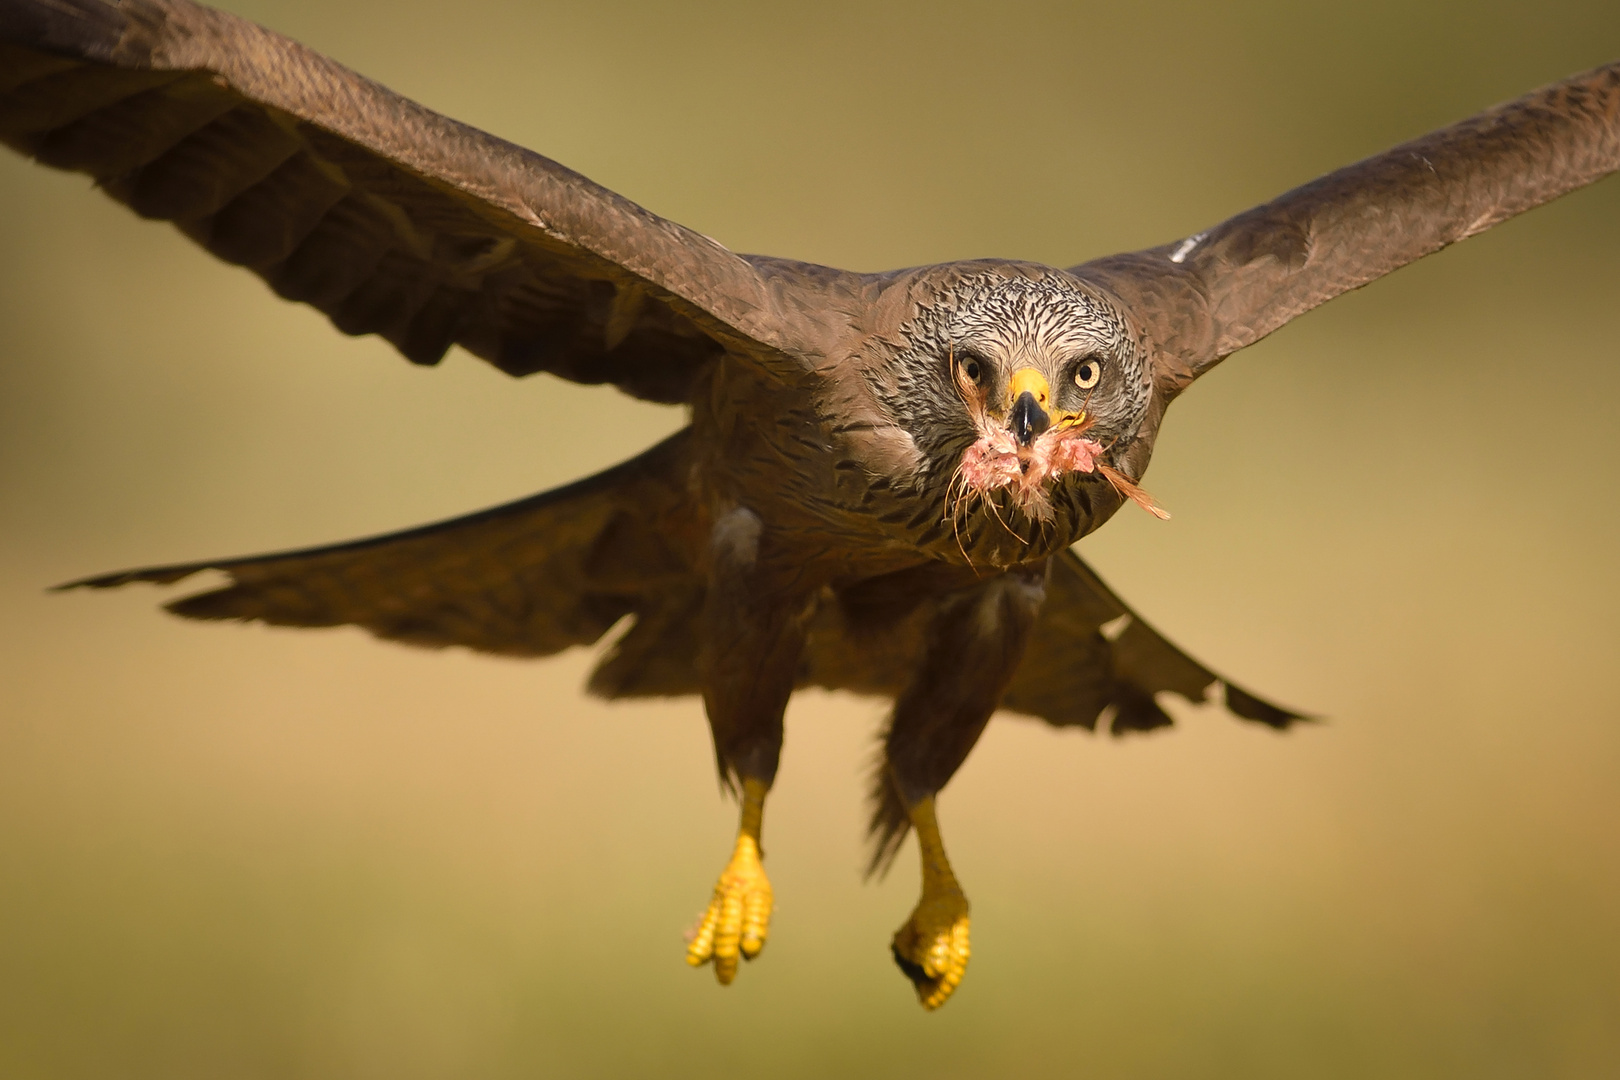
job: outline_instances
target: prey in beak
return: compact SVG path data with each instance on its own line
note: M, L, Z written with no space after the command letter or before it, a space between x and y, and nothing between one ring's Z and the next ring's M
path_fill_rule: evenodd
M1033 366L1025 366L1013 372L999 417L988 408L976 411L975 419L982 435L965 451L953 484L956 497L951 500L951 517L961 510L964 499L974 496L988 500L992 492L1006 490L1014 507L1033 520L1047 522L1054 518L1048 487L1066 472L1100 473L1122 494L1158 517L1170 516L1128 478L1100 460L1108 448L1087 434L1096 422L1084 407L1071 411L1055 409L1052 391L1045 374Z

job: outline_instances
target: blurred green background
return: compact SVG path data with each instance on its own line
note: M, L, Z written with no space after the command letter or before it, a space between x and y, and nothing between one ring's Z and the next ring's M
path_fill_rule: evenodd
M1189 707L1171 732L1119 742L998 719L940 803L949 845L974 906L975 957L965 986L941 1014L923 1015L885 949L916 895L910 855L883 884L860 883L861 787L883 703L824 693L797 697L765 839L780 905L767 953L725 991L683 965L681 940L729 850L735 811L717 796L705 726L696 701L606 706L580 693L589 655L527 663L382 645L355 631L296 632L181 623L157 612L158 591L46 595L43 586L99 570L331 541L448 516L555 485L616 461L682 423L679 414L541 377L516 382L459 353L437 370L415 370L374 339L353 340L68 177L5 155L0 175L0 1075L17 1078L698 1076L1589 1077L1620 1075L1620 724L1616 723L1620 529L1620 180L1577 193L1333 303L1230 361L1173 409L1147 483L1175 520L1124 512L1083 550L1143 615L1220 672L1330 722L1283 736ZM1496 3L776 5L246 0L229 5L438 109L541 151L732 247L870 269L989 254L1068 263L1183 236L1320 173L1620 53L1620 7L1611 2Z

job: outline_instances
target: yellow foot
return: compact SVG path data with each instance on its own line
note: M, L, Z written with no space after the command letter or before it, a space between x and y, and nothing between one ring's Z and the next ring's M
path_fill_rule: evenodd
M739 956L751 960L760 952L766 941L772 907L772 889L764 871L757 846L750 837L741 837L732 859L716 884L713 897L688 948L688 964L699 966L712 960L716 977L721 984L729 984L737 972Z
M895 960L916 988L920 1003L928 1010L936 1009L948 999L963 979L970 955L969 929L970 925L969 906L964 894L953 884L936 890L926 890L907 922L893 935L892 950Z
M717 882L709 905L687 949L687 960L694 968L712 960L717 980L725 986L736 976L739 958L751 960L764 948L773 904L772 889L764 870L758 840L765 786L756 780L744 782L743 820L733 857Z

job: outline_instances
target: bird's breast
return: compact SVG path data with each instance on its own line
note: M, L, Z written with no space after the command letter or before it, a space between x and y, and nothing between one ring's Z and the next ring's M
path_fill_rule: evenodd
M694 438L700 489L713 507L744 505L758 515L777 544L831 569L822 577L861 578L928 561L999 570L1050 556L1100 524L1119 504L1110 489L1088 477L1062 477L1049 488L1050 518L1038 521L1001 491L967 499L950 474L928 467L928 459L903 429L874 413L846 407L835 410L797 388L757 377L750 366L722 364L694 408Z

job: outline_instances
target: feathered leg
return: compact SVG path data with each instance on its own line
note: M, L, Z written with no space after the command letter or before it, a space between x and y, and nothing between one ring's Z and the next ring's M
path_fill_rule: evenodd
M705 703L723 783L740 792L742 804L739 830L732 858L716 883L713 896L686 953L693 967L712 962L717 980L724 985L734 980L740 959L753 959L765 945L773 902L771 886L763 868L760 839L764 801L776 773L782 738L782 717L795 682L810 606L809 600L785 600L760 565L760 519L745 509L736 509L717 520L710 545L710 582L703 613L701 667Z
M874 840L873 871L887 867L909 827L917 831L922 864L922 891L916 908L894 936L892 950L897 963L915 986L921 1003L930 1011L945 1003L962 979L969 957L969 905L946 856L935 815L934 797L966 758L1016 671L1045 594L1046 567L1020 569L962 592L945 603L933 621L922 670L896 703L885 741L883 767L878 777L870 832Z

